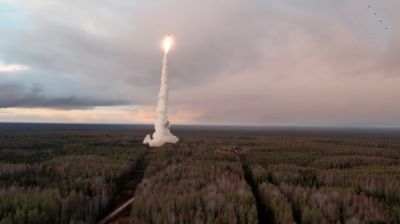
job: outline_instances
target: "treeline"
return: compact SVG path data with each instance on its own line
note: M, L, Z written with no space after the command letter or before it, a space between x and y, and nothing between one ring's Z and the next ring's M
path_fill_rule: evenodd
M266 207L272 215L275 223L400 223L400 171L399 162L400 148L375 148L371 141L367 146L359 147L353 140L348 145L345 141L335 142L319 141L304 139L300 141L279 141L265 145L265 151L261 145L257 145L254 150L251 150L248 157L251 168L252 177L258 185L258 190L261 198Z
M236 157L229 155L222 155L212 150L202 150L200 147L195 149L182 149L187 156L179 163L172 163L152 176L147 176L140 185L136 193L136 198L133 203L131 215L131 221L135 222L152 223L227 223L258 223L256 203L250 188L244 179L242 168ZM182 159L179 153L174 157Z
M144 152L144 147L134 144L125 136L107 136L107 140L103 140L103 135L94 134L90 135L78 133L72 133L64 135L49 135L45 134L33 137L29 136L27 141L35 148L29 149L22 136L18 138L14 137L2 142L0 170L0 223L91 223L103 215L108 208L111 199L120 185L133 171L139 160L143 158ZM26 155L32 155L38 162ZM37 137L39 143L34 143ZM43 143L45 137L47 144Z
M0 136L0 223L94 223L108 211L110 202L121 185L133 172L137 163L143 159L145 150L149 150L146 156L144 178L136 190L129 218L132 223L258 223L257 209L267 215L270 223L336 223L400 223L400 140L387 139L323 138L316 136L264 136L260 134L254 136L244 133L217 132L197 134L193 132L182 134L182 142L175 145L167 145L159 150L145 149L141 142L143 134L135 135L122 131L71 132L37 133ZM254 195L249 185L253 187Z
M259 185L259 190L262 200L266 203L267 207L271 209L276 223L293 223L294 220L298 223L383 223L393 221L393 216L385 208L384 204L375 198L366 196L365 194L358 194L351 190L344 188L321 187L301 185L301 181L286 182L285 180L278 182L274 181L270 183L267 178L256 176L262 174L267 174L267 171L262 171L263 168L259 166L253 166L252 172Z

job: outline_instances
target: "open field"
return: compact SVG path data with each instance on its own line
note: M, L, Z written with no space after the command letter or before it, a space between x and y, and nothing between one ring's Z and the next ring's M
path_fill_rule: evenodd
M274 128L204 127L181 126L172 131L182 140L176 145L169 145L159 149L150 150L141 144L142 138L151 131L149 126L88 125L30 125L0 124L0 223L94 223L102 220L115 210L121 209L104 223L126 223L400 223L400 134L399 130ZM126 208L120 206L131 199Z

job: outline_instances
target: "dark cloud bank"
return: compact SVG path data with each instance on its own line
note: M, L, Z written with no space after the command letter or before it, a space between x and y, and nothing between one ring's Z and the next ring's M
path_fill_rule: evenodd
M109 106L124 105L128 102L120 101L91 99L79 98L71 96L69 97L56 97L52 98L44 95L42 87L38 85L34 85L30 87L26 87L18 84L0 84L0 108L9 108L13 107L28 108L43 108L66 109L87 109L92 108L96 106Z

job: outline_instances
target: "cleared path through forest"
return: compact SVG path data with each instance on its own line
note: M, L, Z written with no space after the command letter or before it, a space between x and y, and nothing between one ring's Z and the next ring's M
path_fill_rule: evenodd
M143 158L138 164L134 171L132 178L123 185L121 189L114 198L112 203L112 208L110 213L100 220L100 224L112 223L116 223L121 224L129 223L130 209L133 202L135 198L135 192L138 185L142 181L147 164L147 157L151 154L157 152L154 150L146 150L145 156Z
M245 179L247 183L251 188L254 196L256 200L256 203L259 223L261 224L266 223L274 223L273 217L268 208L262 201L260 197L258 188L257 184L253 178L250 168L247 161L247 157L245 152L241 150L225 150L217 149L216 152L223 154L229 154L237 156L240 160L244 174Z

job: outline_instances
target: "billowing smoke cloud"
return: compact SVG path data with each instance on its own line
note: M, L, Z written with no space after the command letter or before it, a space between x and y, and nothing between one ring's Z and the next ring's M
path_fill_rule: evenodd
M170 132L169 127L169 123L167 115L168 113L168 79L167 66L168 62L167 58L168 52L172 44L172 40L171 37L167 37L164 42L164 51L165 49L164 56L162 62L162 70L160 91L159 93L156 112L156 120L154 124L155 130L151 139L150 135L147 135L142 143L147 144L151 147L160 147L167 143L176 143L180 140Z

